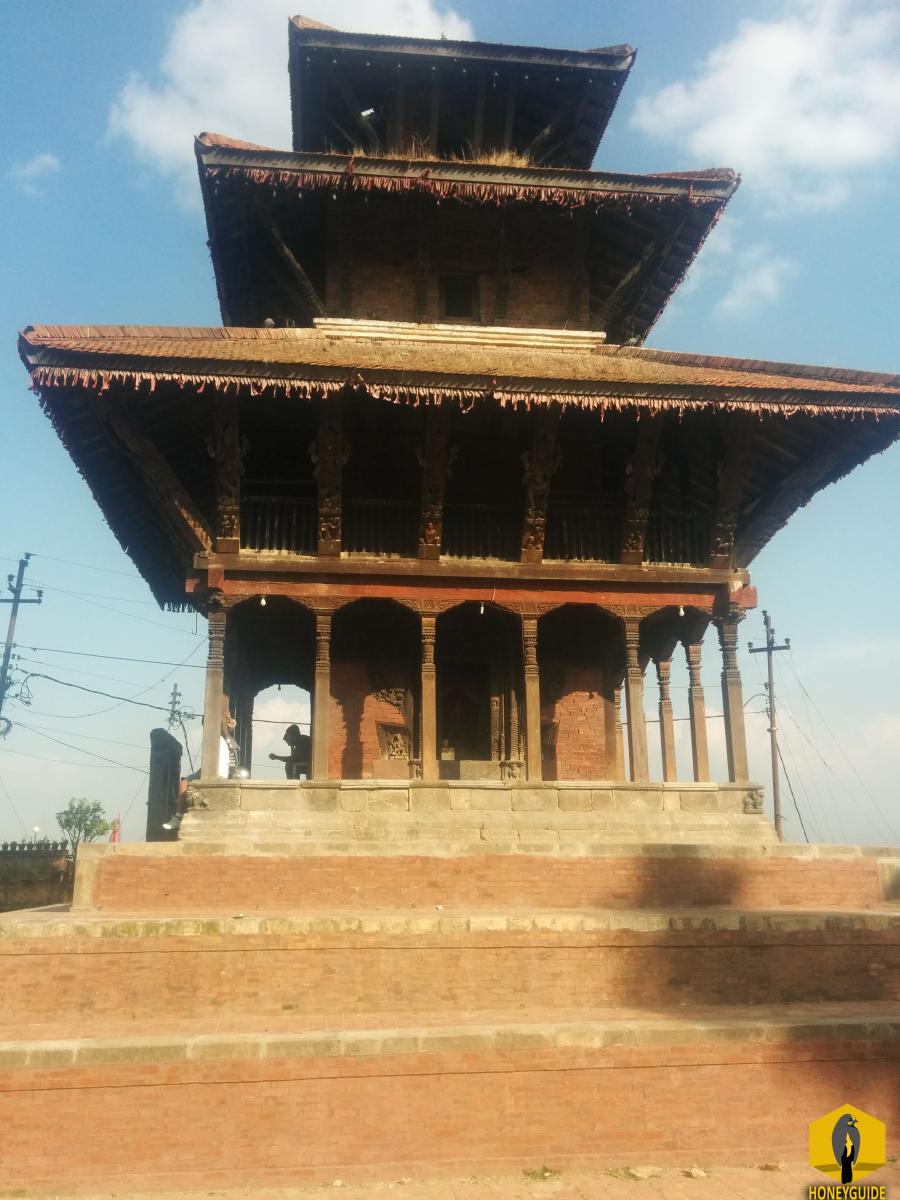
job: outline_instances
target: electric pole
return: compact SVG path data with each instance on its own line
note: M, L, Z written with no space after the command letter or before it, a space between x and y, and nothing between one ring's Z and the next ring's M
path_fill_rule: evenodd
M170 730L181 723L181 715L180 705L182 697L176 682L173 686L169 702L169 716L167 721L167 725Z
M2 719L2 714L9 683L9 670L15 629L19 606L23 604L40 604L42 600L42 590L38 589L36 597L23 599L24 576L31 557L31 553L27 553L19 560L17 576L8 575L8 590L13 598L0 597L0 603L11 603L11 608L0 674L0 736L4 736L9 728L9 722Z
M771 750L774 821L778 841L783 841L782 816L780 797L779 768L779 756L777 736L777 725L773 665L773 653L790 649L790 639L786 637L784 645L776 645L775 633L768 611L762 610L766 635L766 643L764 647L755 648L753 642L749 643L750 654L763 653L767 654L768 680L767 688L770 744Z

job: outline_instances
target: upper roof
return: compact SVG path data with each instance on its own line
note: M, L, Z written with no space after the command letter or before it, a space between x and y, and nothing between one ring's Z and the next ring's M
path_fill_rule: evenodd
M446 200L484 207L537 204L551 211L582 209L590 219L590 251L585 263L599 327L615 340L646 336L737 187L740 179L729 169L645 175L499 165L494 163L367 157L277 151L206 132L195 141L213 262L224 323L251 326L274 314L305 325L314 313L305 311L303 289L292 288L292 310L276 314L270 310L279 289L268 285L284 271L284 246L316 283L313 263L327 239L327 215L313 202L380 192L419 199L434 205ZM297 203L298 196L310 197L305 211Z
M416 140L438 155L498 149L529 153L537 165L589 167L637 52L630 46L574 51L490 43L339 32L303 17L294 17L289 25L289 64L295 150L351 152L357 146L369 152L401 148Z

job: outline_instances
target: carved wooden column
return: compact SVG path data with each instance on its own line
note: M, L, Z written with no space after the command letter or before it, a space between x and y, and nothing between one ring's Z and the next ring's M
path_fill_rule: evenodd
M637 419L638 428L634 453L629 461L625 487L625 509L623 519L620 559L623 564L640 564L645 558L647 532L653 484L659 470L659 442L662 422L658 415L642 412Z
M723 668L721 680L725 726L727 760L729 780L733 782L746 782L749 778L749 772L741 679L737 661L738 625L744 614L731 607L727 616L716 621L723 661Z
M208 654L206 671L204 701L204 718L201 748L201 780L211 780L219 777L219 762L220 742L224 712L224 646L226 626L226 609L222 606L221 598L213 598L208 615Z
M313 703L312 744L312 779L318 781L327 780L329 773L329 719L331 668L330 651L332 620L332 610L318 610L315 614L315 670Z
M558 465L556 446L556 432L559 419L559 409L555 407L537 407L534 412L534 426L532 449L522 454L523 478L526 488L526 504L521 547L521 561L528 563L542 562L544 551L546 519L552 477Z
M440 558L445 488L455 454L455 449L451 448L449 438L450 411L445 405L427 408L425 428L425 446L419 453L419 461L422 468L422 482L418 552L419 558L434 560Z
M341 414L339 405L335 397L326 397L321 401L318 435L309 452L314 468L313 474L317 481L318 505L318 555L326 557L339 557L341 551L342 497L342 484L343 466L348 457L343 444Z
M614 690L613 696L614 710L614 778L621 781L625 780L625 763L624 732L621 717L622 688L620 684Z
M628 725L628 748L631 779L636 783L649 780L649 770L645 716L643 706L643 674L639 659L640 620L635 617L625 617L624 622L626 661L625 686L626 709Z
M237 401L235 397L223 397L215 409L213 437L208 445L208 450L215 463L216 491L216 551L223 554L235 554L240 552L240 482L242 471L243 446L240 433Z
M525 690L525 717L526 779L539 782L542 778L542 754L540 716L540 685L537 652L538 632L537 628L538 620L536 616L523 615L522 620L523 655Z
M436 630L436 616L432 614L423 614L421 618L421 745L422 777L424 781L435 781L438 777L435 650Z
M659 687L659 709L660 735L663 781L670 782L677 780L673 708L670 692L670 682L671 660L666 658L657 658L656 663L657 676Z
M689 675L688 697L692 751L693 777L696 782L708 782L710 777L705 705L701 671L701 644L702 632L685 641L684 646Z

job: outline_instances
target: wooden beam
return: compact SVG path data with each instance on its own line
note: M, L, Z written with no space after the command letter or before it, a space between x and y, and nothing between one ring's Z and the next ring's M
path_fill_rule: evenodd
M479 77L476 94L475 108L473 126L472 148L475 155L480 153L482 145L484 126L484 118L487 84L487 77L485 73L481 73Z
M735 537L745 485L751 467L754 417L746 412L731 413L722 434L721 452L715 461L716 475L715 499L711 526L708 565L714 567L726 567L731 564Z
M216 553L239 553L241 544L240 525L240 513L242 462L246 446L240 432L237 398L233 396L224 396L215 408L213 435L208 444L208 451L215 464L216 484Z
M437 156L440 116L440 95L441 85L440 74L436 69L432 68L431 108L428 141L431 152Z
M450 474L456 451L450 444L450 411L448 406L438 405L426 409L424 449L418 453L422 472L418 558L436 560L441 552L444 497L446 481Z
M885 422L881 428L872 429L873 422L862 419L837 425L833 431L831 445L824 451L790 473L778 484L770 485L758 499L740 527L735 539L734 561L747 565L798 508L802 507L824 485L828 476L838 469L847 470L890 444L895 434L894 422ZM859 450L868 443L869 454L859 457Z
M285 241L280 229L271 217L263 214L263 224L269 237L282 260L288 268L308 308L314 316L325 316L326 308L305 271ZM262 216L262 208L257 209Z
M368 149L374 155L382 149L380 137L368 117L364 116L362 107L349 81L342 72L337 72L334 77L334 81L344 101L351 116L365 137Z
M642 564L645 554L647 529L653 484L659 469L659 444L662 422L659 415L642 414L637 421L638 428L635 449L628 466L625 490L626 498L619 562L625 564Z
M526 501L521 544L521 561L528 563L539 562L543 560L546 526L546 519L552 476L560 464L556 444L556 436L559 419L559 408L545 406L534 410L533 415L534 423L532 449L522 454L523 479L526 489Z
M511 76L508 81L504 122L503 143L503 149L508 151L511 147L513 136L518 88L518 80Z
M320 407L318 435L309 452L314 468L313 474L317 482L318 510L318 553L320 557L340 557L342 536L342 483L343 467L347 460L348 455L343 444L341 410L337 401L333 396L323 400Z
M103 402L98 399L98 407L112 433L127 451L132 466L143 481L156 508L183 547L191 554L210 552L213 548L213 539L205 518L168 463L153 443L141 433L132 417Z

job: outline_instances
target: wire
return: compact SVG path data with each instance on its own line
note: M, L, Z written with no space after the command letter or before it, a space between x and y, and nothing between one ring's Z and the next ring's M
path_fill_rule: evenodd
M46 592L55 592L76 597L85 598L105 599L120 603L138 604L144 606L150 606L158 609L156 602L143 599L128 598L117 596L110 596L106 594L88 593L77 590L67 589L46 583L32 578L25 586L32 590Z
M118 764L114 766L109 766L93 762L85 763L77 762L33 754L21 751L16 751L4 746L0 746L0 753L13 755L37 761L49 762L76 767L89 767L93 769L119 769L126 764ZM138 768L129 767L126 769L137 770ZM146 776L149 772L143 772Z
M0 776L0 786L9 804L13 814L19 825L21 833L25 835L27 831L25 826L17 810L14 802L6 786L2 776Z
M187 666L193 669L205 669L205 664L177 663L166 660L155 660L125 656L111 655L77 651L52 647L26 646L20 643L14 643L13 647L37 653L51 652L80 657L86 657L114 661L137 663L150 665Z
M35 734L40 737L72 750L82 753L111 765L138 771L146 775L148 772L131 764L123 763L78 746L53 737L19 721L19 727Z
M794 791L789 774L782 755L780 745L778 748L778 755L790 793L804 836L806 843L810 841Z
M112 677L97 673L63 666L57 667L53 664L39 659L34 659L20 655L16 655L16 663L26 663L52 669L62 669L68 672L82 676L122 684L133 687L136 681L117 677ZM151 685L147 690L167 691L167 689L161 686Z
M31 558L39 558L48 562L52 562L79 567L97 572L138 579L142 578L137 572L127 572L104 568L88 564L79 563L42 554L32 553ZM0 561L13 562L18 562L16 558L3 557Z
M126 697L116 696L110 693L68 681L62 681L48 675L33 672L26 675L20 686L26 686L31 679L43 679L66 687L115 700L117 704L92 713L55 715L57 719L79 719L99 715L111 711L120 704L129 703L156 711L168 714L170 710L168 706L164 707L135 699L157 685L151 685L136 693L134 697ZM54 714L43 714L49 716Z
M92 735L85 734L79 731L77 735L81 740L90 740L98 742L149 751L149 745L145 743L129 743L114 739L99 737ZM66 732L53 727L26 726L21 727L51 733Z
M139 783L127 806L121 815L120 819L122 823L128 815L142 789L145 785L145 781L142 779Z

